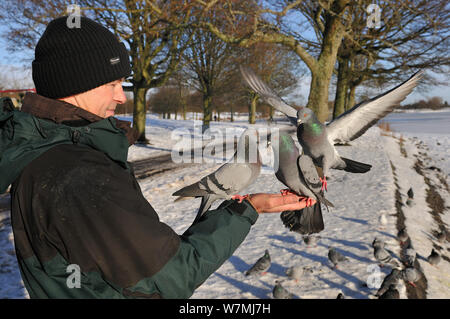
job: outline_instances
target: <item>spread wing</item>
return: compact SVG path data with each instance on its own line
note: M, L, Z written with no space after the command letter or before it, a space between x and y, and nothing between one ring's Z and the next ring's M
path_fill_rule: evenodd
M333 143L343 143L354 140L362 135L379 120L388 114L406 98L417 85L422 76L423 71L419 71L406 81L394 88L371 99L358 104L351 109L342 114L327 125L327 132L329 140Z
M297 126L297 110L283 101L279 96L258 77L251 69L241 66L240 68L242 76L250 88L260 95L263 100L277 110L285 114L293 125Z

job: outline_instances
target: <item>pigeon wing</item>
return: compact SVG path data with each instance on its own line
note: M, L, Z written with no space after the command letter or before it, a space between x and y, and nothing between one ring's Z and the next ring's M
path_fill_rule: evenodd
M419 71L406 81L394 88L371 99L358 104L335 119L331 122L327 124L327 131L328 137L331 143L344 143L355 139L362 135L379 120L389 113L405 99L408 94L415 88L422 76L423 72Z
M293 125L297 126L297 110L283 101L280 97L259 78L251 69L241 66L240 69L244 79L249 87L257 93L262 97L264 101L273 107L277 110L285 114Z

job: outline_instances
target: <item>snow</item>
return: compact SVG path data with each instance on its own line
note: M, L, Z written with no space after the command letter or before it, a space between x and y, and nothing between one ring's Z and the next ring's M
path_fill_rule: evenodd
M385 240L388 248L396 259L400 258L400 246L397 240L394 173L391 168L393 164L403 202L409 188L413 187L415 195L413 205L402 207L406 218L405 224L428 282L427 298L450 298L450 263L443 259L437 267L431 266L426 260L435 242L433 232L438 227L431 215L426 200L426 180L413 168L417 158L421 159L426 167L434 166L440 170L423 169L423 173L436 188L445 203L443 212L440 216L445 224L449 223L450 194L443 184L450 174L450 111L441 112L422 112L393 113L385 118L393 132L386 132L374 126L349 146L339 146L340 155L372 165L372 169L366 174L352 174L333 170L329 179L327 197L335 206L328 211L322 210L325 228L319 235L320 239L317 244L309 247L303 242L301 235L284 228L277 213L261 214L245 240L231 258L227 261L196 290L192 298L205 299L231 298L236 299L271 298L274 285L277 280L297 298L335 298L341 291L347 298L368 299L378 290L372 286L378 283L391 271L389 267L378 268L373 255L371 244L375 237ZM222 164L218 162L189 166L139 181L143 193L158 213L161 220L169 225L180 234L190 226L200 203L200 199L189 199L173 202L171 193L211 172ZM151 113L147 119L146 133L152 145L131 147L128 160L132 161L171 152L177 141L172 134L187 129L192 136L200 137L192 116L186 120L164 120ZM7 213L0 213L0 298L27 298L13 251L13 238ZM271 153L267 152L263 159L265 165L257 181L241 193L269 192L274 193L285 187L275 178L271 164ZM238 135L246 128L252 126L260 129L268 127L267 121L261 119L254 125L248 125L245 116L240 116L233 122L212 122L211 127L222 132L228 131ZM266 248L270 252L272 264L266 275L246 278L244 274L263 253ZM333 246L350 260L339 265L339 269L332 268L327 256L329 246ZM307 270L298 282L288 278L284 272L291 266L300 266ZM289 129L290 125L284 120L271 124L271 128ZM450 245L447 241L442 247L441 253L448 257ZM380 214L386 214L387 225L380 225ZM407 157L402 154L399 143L400 137L404 140L403 147ZM404 285L401 290L401 298L407 298Z

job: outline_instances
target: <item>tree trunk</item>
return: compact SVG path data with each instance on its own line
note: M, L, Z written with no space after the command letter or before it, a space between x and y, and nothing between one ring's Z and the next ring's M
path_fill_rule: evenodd
M345 109L348 110L352 108L355 104L355 96L356 86L350 86L350 88L347 99L346 104L346 105Z
M230 106L230 111L231 115L230 118L230 122L234 122L234 117L233 108L234 107Z
M212 96L208 92L204 94L203 99L203 118L202 133L210 127L210 123L212 114Z
M345 112L347 95L348 95L348 60L345 59L339 62L338 71L338 77L337 82L335 99L334 103L333 118L337 118L341 114Z
M148 89L146 88L134 87L133 91L134 95L134 100L133 123L133 127L139 132L139 136L136 142L140 143L149 144L149 140L145 136L146 111L146 94Z
M258 97L256 94L252 94L251 97L251 99L249 107L249 123L251 124L255 124L256 106Z

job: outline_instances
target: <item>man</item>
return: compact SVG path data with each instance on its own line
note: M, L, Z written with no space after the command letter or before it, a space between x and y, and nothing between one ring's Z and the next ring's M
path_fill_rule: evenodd
M231 256L244 239L260 213L302 209L307 203L297 195L253 194L241 203L232 200L223 202L218 209L209 211L181 235L176 234L169 226L159 221L158 215L144 197L127 161L128 147L136 140L136 133L129 124L113 117L116 105L126 101L121 82L131 73L128 52L110 31L90 19L82 18L80 28L68 28L65 16L50 22L36 47L32 68L36 93L26 94L21 111L14 110L7 102L0 109L0 194L11 184L11 216L16 252L23 280L31 298L123 298L132 297L155 298L186 298ZM70 275L80 270L79 282Z

